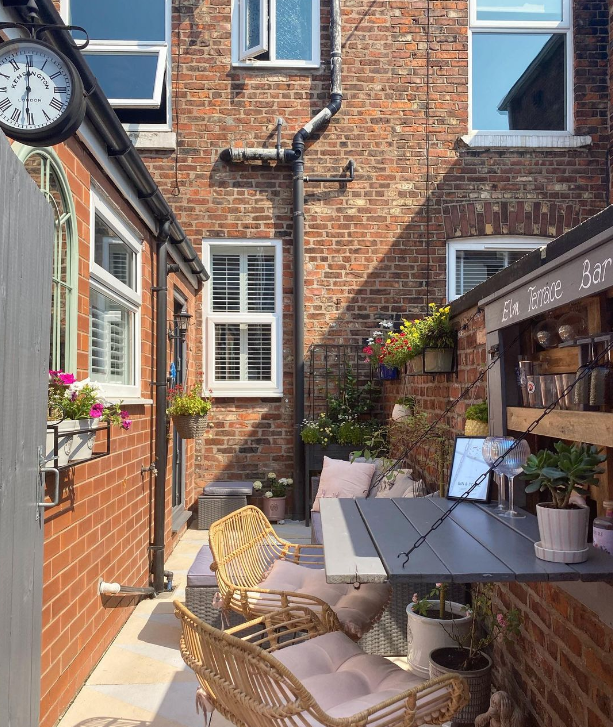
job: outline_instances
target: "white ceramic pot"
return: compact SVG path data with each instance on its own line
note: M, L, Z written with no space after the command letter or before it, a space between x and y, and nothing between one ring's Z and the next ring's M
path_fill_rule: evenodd
M406 609L408 621L407 635L408 647L408 667L414 673L425 678L429 678L429 656L431 651L437 648L458 646L450 634L457 635L463 637L468 635L472 621L472 616L466 616L462 604L446 601L446 609L454 614L455 618L451 620L445 620L425 617L415 613L412 608L413 604L409 604ZM429 600L428 602L435 613L439 608L439 600Z
M585 553L585 560L587 556L587 543L589 523L589 508L585 506L578 506L572 509L560 509L553 507L553 503L538 503L537 508L537 516L539 528L541 550L546 552L537 553L541 559L557 562L564 562L557 553ZM569 562L579 562L571 554Z
M62 420L58 425L58 432L57 467L66 466L92 457L93 450L96 434L95 432L82 432L81 430L98 427L98 419ZM46 461L53 460L55 456L54 447L54 430L48 428L46 438ZM48 425L55 425L57 421L49 421Z
M399 404L395 404L393 408L391 416L392 420L396 421L404 419L408 417L412 416L412 411L407 407L403 405Z

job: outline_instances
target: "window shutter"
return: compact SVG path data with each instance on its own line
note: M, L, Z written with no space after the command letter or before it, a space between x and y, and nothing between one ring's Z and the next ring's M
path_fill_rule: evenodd
M241 60L249 59L268 51L269 47L268 31L269 13L268 0L239 0L240 40L240 51L239 55Z
M128 286L132 287L131 282L129 279L128 260L123 243L121 249L117 250L110 249L110 268L109 272L121 282Z
M104 312L92 304L91 311L91 338L90 342L91 350L91 375L97 379L105 374L107 370L107 350L105 344L104 327Z
M247 255L247 312L275 312L275 265L274 255Z
M215 324L215 379L221 381L237 381L241 379L241 324Z
M213 254L212 259L212 311L217 312L239 312L241 308L241 292L240 255L222 254Z
M91 374L94 379L102 383L113 383L124 384L129 383L129 367L130 363L129 332L130 324L120 310L105 310L92 304L91 309Z
M472 289L523 256L528 251L494 251L464 250L456 252L456 295L460 296Z
M272 347L271 324L249 324L247 327L247 378L251 381L270 381L272 377Z

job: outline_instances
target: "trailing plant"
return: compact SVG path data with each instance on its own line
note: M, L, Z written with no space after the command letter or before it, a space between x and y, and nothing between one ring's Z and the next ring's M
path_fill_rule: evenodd
M380 355L380 362L386 366L401 368L414 356L413 351L412 342L408 335L402 331L389 333L387 338L382 347Z
M527 493L549 490L554 506L559 509L568 509L572 493L576 492L583 496L588 494L590 485L598 485L597 475L605 471L597 466L606 460L606 455L596 446L583 443L567 444L559 440L554 445L554 451L542 450L529 456L523 468L525 478L531 482L525 488Z
M129 413L121 410L121 404L111 404L105 401L99 386L88 379L78 382L73 374L66 373L60 370L49 370L48 399L48 415L51 420L64 420L97 419L119 426L125 430L129 430L132 424Z
M212 402L210 396L202 396L202 382L198 382L190 387L185 387L181 385L174 386L168 390L167 401L167 412L169 416L206 416L212 407Z
M422 327L422 321L418 319L411 320L403 319L400 329L406 338L407 342L411 349L409 360L413 359L423 351L423 343L421 327Z
M389 334L393 327L393 322L390 320L385 320L380 323L379 329L375 330L367 340L367 343L362 350L370 364L375 368L382 362L382 354L384 346Z
M443 348L450 348L454 346L454 331L450 319L450 306L445 306L438 308L435 303L429 303L429 314L420 321L418 325L422 347Z
M339 381L338 393L334 395L329 395L327 401L327 416L332 422L353 421L361 415L371 412L379 392L371 380L360 386L350 366L346 366L344 381Z
M466 411L465 418L468 420L472 420L481 422L488 423L488 405L486 400L468 407Z

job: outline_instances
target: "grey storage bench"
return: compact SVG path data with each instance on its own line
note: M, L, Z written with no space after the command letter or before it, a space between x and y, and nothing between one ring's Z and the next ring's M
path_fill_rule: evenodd
M247 505L247 497L252 495L252 482L234 481L222 482L210 482L203 490L203 494L198 497L198 530L207 530L213 522Z
M228 621L230 626L240 625L245 621L242 616L232 611L226 613L226 623L222 625L221 610L213 606L213 599L218 590L216 576L210 568L213 561L213 557L208 545L204 545L198 553L187 574L186 595L186 605L189 610L205 622L219 629L228 628Z

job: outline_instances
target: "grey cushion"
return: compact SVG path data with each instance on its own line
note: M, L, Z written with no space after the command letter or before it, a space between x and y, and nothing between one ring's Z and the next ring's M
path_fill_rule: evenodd
M311 511L311 529L312 535L311 539L313 544L322 544L323 542L322 526L321 517L321 513L316 511Z
M209 545L202 546L190 568L187 575L187 587L210 587L217 586L217 582L215 574L211 571L210 567L213 561L213 557Z
M253 491L253 483L246 481L215 481L210 483L203 488L203 495L224 495L228 496L235 495L240 495L251 496Z

